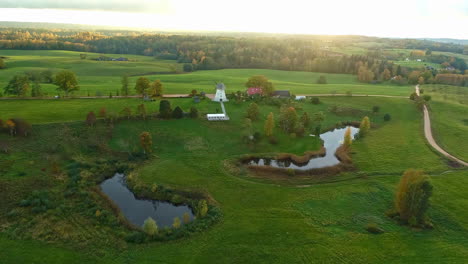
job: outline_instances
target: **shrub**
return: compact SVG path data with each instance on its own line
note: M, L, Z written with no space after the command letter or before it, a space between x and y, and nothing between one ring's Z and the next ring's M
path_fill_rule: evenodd
M199 116L198 112L197 108L196 108L192 106L190 109L189 117L190 115L190 117L196 119L194 118L198 118L198 114Z
M126 240L127 242L140 244L145 242L145 237L144 233L135 231L131 233L126 237Z
M413 92L410 96L410 98L409 96L410 100L414 100L419 96L415 93L417 92Z
M423 97L424 101L426 101L427 102L431 100L431 96L429 95L424 95Z
M143 228L144 232L149 235L152 236L156 235L158 232L158 227L155 220L154 220L150 217L149 217L144 221Z
M413 226L423 226L425 222L425 214L430 205L429 199L431 198L433 188L428 176L424 174L421 170L410 169L410 170L405 171L399 183L395 198L395 208L399 215L399 219L404 223L407 223Z
M178 106L173 110L172 115L172 117L178 119L179 119L183 118L184 113L183 113L182 109Z
M287 171L288 176L295 176L295 174L296 174L294 169L290 168L289 168L285 171Z
M153 183L151 189L152 192L155 193L157 192L158 188L157 184Z
M327 81L326 76L322 75L321 74L317 80L317 84L327 84Z
M378 113L380 110L380 106L373 106L372 111L374 114Z
M312 98L311 99L311 103L314 104L320 104L320 99L318 97L314 97Z
M373 223L369 223L368 225L367 223L366 229L369 233L376 234L380 234L384 232L384 230L379 227L378 226L377 224Z
M384 118L384 121L390 121L391 119L391 115L387 113L386 113L383 118Z
M274 136L270 136L268 139L269 143L273 145L279 144L278 143L278 139Z

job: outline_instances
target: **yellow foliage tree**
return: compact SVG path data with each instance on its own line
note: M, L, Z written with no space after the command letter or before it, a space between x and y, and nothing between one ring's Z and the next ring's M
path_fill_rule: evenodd
M349 148L352 144L351 127L347 127L347 128L344 135L343 145L347 148Z
M274 123L274 116L272 112L270 112L265 123L264 127L265 135L269 137L273 135Z
M370 121L368 117L366 115L361 122L359 134L362 136L367 135L370 129Z

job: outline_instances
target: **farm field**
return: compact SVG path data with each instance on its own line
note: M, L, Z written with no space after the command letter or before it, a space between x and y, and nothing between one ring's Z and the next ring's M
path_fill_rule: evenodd
M250 175L234 176L223 165L224 160L246 153L283 151L297 153L318 148L317 140L312 137L292 139L276 128L279 145L270 145L264 138L254 149L241 142L240 129L248 103L225 103L231 122L212 123L199 119L124 121L116 123L108 143L112 149L124 152L138 147L138 133L149 130L153 136L155 157L134 170L140 179L146 186L155 183L176 188L202 190L208 192L217 202L223 213L223 220L204 232L185 238L169 242L154 242L142 245L103 242L111 239L92 218L88 219L77 216L81 223L65 218L55 219L55 228L62 231L61 226L69 226L70 239L62 245L56 241L51 243L11 238L17 236L11 229L0 235L1 257L3 263L39 262L56 263L129 263L179 262L202 263L213 262L234 263L245 262L338 263L383 261L387 263L430 262L444 258L452 263L463 263L468 256L468 242L465 235L468 229L466 210L468 199L459 195L468 181L468 172L464 170L443 173L450 169L445 161L429 149L422 135L420 113L409 100L394 98L342 97L320 97L321 104L315 105L308 101L295 103L299 115L305 111L311 114L322 110L325 114L324 127L333 126L336 122L359 120L366 114L376 126L367 137L354 141L352 158L359 170L323 180L317 185L314 180L297 186L294 182L279 184L257 179ZM83 122L86 112L104 107L115 112L126 106L135 109L142 101L134 98L124 99L89 99L37 101L16 100L5 102L10 106L0 109L0 117L15 115L32 121L35 133L31 138L15 139L12 154L0 154L3 159L14 160L9 172L0 178L0 198L8 203L2 204L0 221L5 222L5 213L15 207L15 203L36 188L59 188L63 183L46 173L36 173L44 163L42 156L30 154L50 151L47 146L59 139L64 145L77 140L72 132L63 133L61 127L84 134L92 132L92 128L85 128ZM391 207L396 186L402 172L408 168L421 168L433 176L434 194L428 215L436 228L430 230L418 231L397 224L384 214ZM216 110L218 104L205 100L197 104L190 99L170 99L172 107L180 106L186 111L192 106L196 106L202 114ZM261 120L254 122L254 130L262 131L264 118L271 111L278 115L279 107L259 103ZM338 116L328 110L334 105L360 110ZM368 233L364 227L370 222L378 224L386 232L378 235ZM78 149L59 150L75 158L91 155ZM144 103L149 112L157 111L157 101ZM41 102L55 111L54 115L46 115L48 107L39 107ZM46 218L34 218L39 226L48 223ZM381 106L378 114L369 113L374 105ZM392 120L384 123L382 116L390 112ZM76 232L80 232L80 246L74 242ZM28 227L35 236L35 227ZM53 216L53 211L44 214Z
M160 79L164 86L164 94L189 94L193 89L212 94L214 82L225 82L228 92L245 91L244 84L251 75L264 75L273 82L277 90L289 90L294 94L300 94L345 93L350 91L354 94L376 94L406 96L411 93L412 86L399 86L388 84L366 84L357 82L355 75L345 74L332 74L256 69L232 69L205 71L198 71L191 73L181 73L181 65L173 61L157 60L152 57L134 55L104 54L112 58L125 57L131 61L96 61L91 59L99 56L100 54L87 53L87 60L80 60L80 52L62 51L33 51L1 50L0 55L6 57L7 68L0 71L0 88L5 87L10 79L15 74L30 71L41 71L49 69L56 72L62 69L72 70L77 74L80 90L75 92L75 96L103 96L107 97L111 94L116 95L120 92L122 74L130 74L130 93L135 94L134 86L138 76L146 76L152 80ZM41 84L43 91L49 96L57 95L56 86L49 84ZM315 84L320 75L326 76L328 84Z

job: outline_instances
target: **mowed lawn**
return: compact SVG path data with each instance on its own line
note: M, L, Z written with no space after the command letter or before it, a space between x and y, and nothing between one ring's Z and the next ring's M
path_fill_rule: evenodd
M63 51L36 51L0 50L0 56L6 57L7 68L0 71L0 88L4 88L13 75L29 71L43 71L49 69L55 72L65 69L74 71L77 75L80 86L80 90L74 93L78 96L103 96L116 95L120 92L122 75L126 74L130 75L130 94L135 94L134 86L138 76L147 76L151 81L159 79L163 82L165 94L188 94L194 89L199 92L214 93L215 82L225 82L228 92L245 91L244 84L251 75L264 75L270 79L277 90L289 90L295 94L334 93L345 93L349 91L355 94L376 94L406 96L411 93L412 86L399 86L387 84L370 84L358 83L355 75L345 74L331 74L260 69L233 69L206 71L199 71L191 73L182 73L182 65L174 61L158 60L153 57L121 54L103 54L112 58L126 57L131 60L127 62L113 61L99 61L91 60L102 54L87 53L87 59L81 60L79 56L81 52ZM57 95L56 86L49 84L42 84L43 91L49 96ZM327 85L315 84L320 75L325 75L328 81Z

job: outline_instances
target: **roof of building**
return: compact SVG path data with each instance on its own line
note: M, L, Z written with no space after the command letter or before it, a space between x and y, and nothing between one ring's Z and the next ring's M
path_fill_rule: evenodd
M258 94L262 94L263 91L261 87L251 87L247 89L247 93L250 95Z
M273 96L286 97L290 97L290 91L286 90L278 90L273 92Z

